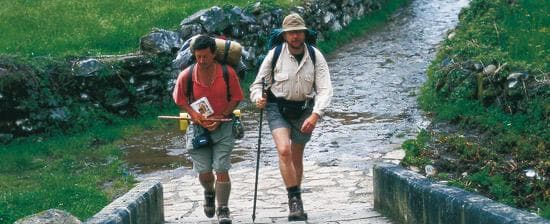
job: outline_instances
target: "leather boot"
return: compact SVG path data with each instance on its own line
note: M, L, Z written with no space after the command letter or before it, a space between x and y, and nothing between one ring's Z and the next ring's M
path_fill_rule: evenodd
M231 218L230 217L230 212L228 207L226 206L221 206L223 207L219 207L217 212L218 214L218 220L219 224L231 224L232 222Z
M306 221L307 219L307 213L305 213L303 207L303 203L301 199L297 197L291 197L293 198L289 199L289 212L288 221Z
M205 195L204 208L205 215L209 218L210 218L214 217L215 213L215 193L213 192L206 192L205 190L204 195Z

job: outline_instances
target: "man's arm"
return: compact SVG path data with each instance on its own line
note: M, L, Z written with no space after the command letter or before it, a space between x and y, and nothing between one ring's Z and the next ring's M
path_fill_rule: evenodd
M264 88L263 83L264 79L266 83L267 84L271 85L272 81L272 75L271 77L272 70L271 65L271 61L273 57L273 50L270 50L264 59L260 67L257 75L254 81L250 86L250 99L252 103L256 103L260 98L263 98L263 94L262 89Z
M178 76L172 95L174 101L179 108L187 112L191 116L192 121L202 126L202 120L203 116L197 112L190 106L190 102L187 101L188 97L186 94L187 88L186 84L191 77L192 74L187 74L189 73L188 69L183 70Z
M328 65L325 59L321 53L316 50L315 78L315 89L316 91L315 102L312 114L304 121L301 128L301 132L306 133L312 133L319 119L324 115L324 111L328 106L330 102L333 92Z
M315 78L315 92L316 90L315 101L313 112L321 117L324 115L324 111L330 103L331 99L333 95L333 88L331 82L330 74L329 70L328 65L323 55L317 50L315 50L316 52Z

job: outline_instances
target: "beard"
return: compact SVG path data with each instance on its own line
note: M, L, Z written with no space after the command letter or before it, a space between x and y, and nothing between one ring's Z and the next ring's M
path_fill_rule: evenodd
M289 49L290 48L294 50L299 50L303 49L304 43L303 41L290 41L292 42L288 42Z

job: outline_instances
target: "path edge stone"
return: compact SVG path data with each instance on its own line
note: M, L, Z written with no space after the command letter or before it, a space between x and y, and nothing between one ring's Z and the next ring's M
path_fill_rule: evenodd
M99 212L91 218L84 222L86 224L124 224L128 223L137 224L159 224L164 223L163 192L163 187L159 181L146 181L140 183L128 192L105 207Z
M373 167L374 179L373 177L374 209L397 223L466 223L470 224L483 223L489 224L512 223L549 224L549 221L537 215L496 202L486 197L457 188L432 181L421 175L395 164L379 163Z

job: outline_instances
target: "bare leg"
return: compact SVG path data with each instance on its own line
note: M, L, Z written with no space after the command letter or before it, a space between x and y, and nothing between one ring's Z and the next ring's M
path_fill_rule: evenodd
M291 144L292 158L293 163L295 171L295 175L297 180L297 186L301 186L302 181L303 177L303 154L305 146L305 144Z
M278 151L279 161L279 168L288 192L289 202L289 212L288 221L302 221L307 220L307 215L303 210L303 206L300 193L300 187L303 170L303 165L302 158L304 145L295 144L291 144L290 135L290 130L285 128L279 128L272 131L272 134Z
M296 175L296 171L294 166L292 153L291 149L290 138L290 129L284 128L279 128L272 131L273 138L275 142L278 153L279 159L279 166L280 172L286 187L290 187L299 185L298 184Z

